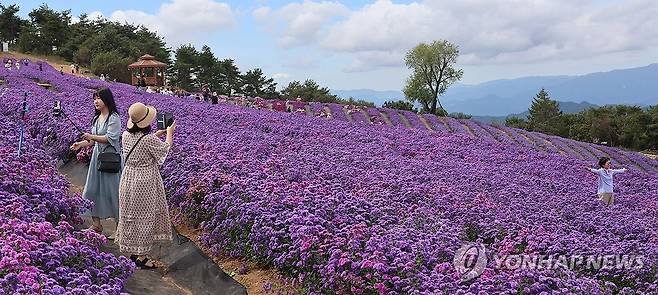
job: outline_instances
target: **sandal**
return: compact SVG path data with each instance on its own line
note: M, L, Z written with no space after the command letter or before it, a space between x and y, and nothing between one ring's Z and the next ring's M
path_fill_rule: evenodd
M136 266L137 267L141 269L155 269L157 268L150 259L146 258L143 260L139 260L138 256L134 255L131 255L130 258L135 264ZM151 262L150 265L147 263Z

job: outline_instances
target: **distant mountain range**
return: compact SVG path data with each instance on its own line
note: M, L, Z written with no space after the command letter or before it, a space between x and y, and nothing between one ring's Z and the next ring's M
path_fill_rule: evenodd
M582 102L578 103L574 102L570 102L558 101L559 107L562 112L566 114L578 113L587 109L599 107L598 105L591 104L587 102ZM529 111L527 110L521 113L512 114L505 116L473 116L472 120L473 119L483 122L491 123L496 122L504 123L507 118L512 117L516 117L525 119L529 116Z
M578 76L547 76L525 77L513 79L495 80L475 85L455 84L441 97L441 101L448 112L460 112L478 116L506 116L510 114L519 114L527 110L532 100L542 87L546 89L552 99L564 102L587 102L595 105L624 104L645 106L658 104L658 64L653 64L642 67L587 74ZM334 90L333 93L341 97L369 100L380 106L384 101L403 99L403 94L399 91L378 91L366 89L358 90Z

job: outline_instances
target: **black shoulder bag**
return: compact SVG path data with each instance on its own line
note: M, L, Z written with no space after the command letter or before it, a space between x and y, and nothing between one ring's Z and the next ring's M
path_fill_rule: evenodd
M97 167L98 171L109 173L116 173L120 172L121 168L121 156L111 144L108 144L98 156L98 160ZM113 152L106 150L110 147L115 151Z
M117 173L121 171L121 156L114 146L112 146L108 141L108 145L102 150L98 156L97 161L97 167L98 171L109 173ZM106 150L111 146L114 152L108 151ZM108 117L105 121L106 125L109 119Z

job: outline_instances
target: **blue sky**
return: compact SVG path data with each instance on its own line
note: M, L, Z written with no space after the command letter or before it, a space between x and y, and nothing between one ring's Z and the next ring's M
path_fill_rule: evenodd
M458 66L464 70L463 83L472 84L491 80L533 75L570 75L647 65L658 61L658 19L658 4L648 0L615 1L611 0L539 0L399 1L382 0L376 1L225 1L203 0L131 1L2 1L3 4L18 3L23 17L43 2L57 10L70 9L75 17L83 13L102 16L109 19L143 24L164 36L168 44L174 48L184 43L191 43L198 48L207 43L218 58L234 58L242 71L259 66L267 74L276 78L280 85L296 80L311 78L333 89L353 89L400 90L409 73L403 63L404 53L416 44L439 39L446 39L460 46L461 54Z

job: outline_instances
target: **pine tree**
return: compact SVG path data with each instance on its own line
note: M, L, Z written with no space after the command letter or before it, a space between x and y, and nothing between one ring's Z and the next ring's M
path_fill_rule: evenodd
M556 135L560 134L560 118L562 114L559 108L557 101L551 100L548 93L542 88L540 92L536 95L529 110L528 123L530 130L550 134Z
M176 60L172 67L172 74L170 77L172 84L189 91L194 90L198 76L197 59L199 54L195 48L190 44L183 45L178 48L175 53Z

